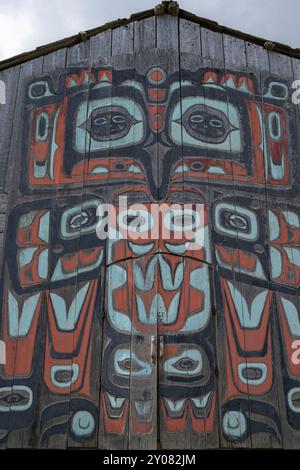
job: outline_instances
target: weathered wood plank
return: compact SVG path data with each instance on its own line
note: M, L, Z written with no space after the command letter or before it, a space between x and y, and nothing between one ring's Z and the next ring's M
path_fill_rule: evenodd
M134 52L140 52L145 51L149 49L154 49L156 46L156 21L155 17L150 17L152 18L145 19L134 23Z
M193 22L182 19L179 20L180 53L187 53L192 54L196 56L200 54L201 47L200 40L200 26ZM193 68L193 64L189 64L192 66Z
M269 388L261 399L266 404L265 409L265 418L274 429L274 435L262 433L253 432L252 439L252 446L255 448L271 448L282 447L282 440L283 434L278 427L273 414L277 414L282 426L284 425L285 415L282 411L284 406L280 389L281 385L281 372L279 364L278 347L276 339L274 345L270 350L265 360L268 361L268 357L272 356L272 381ZM259 108L264 116L265 102L265 81L270 74L270 64L268 51L252 44L246 44L247 62L249 67L254 66L256 84L255 82L256 93L261 97L259 101L253 101ZM273 203L268 191L269 165L267 160L269 150L265 138L262 143L262 147L265 163L264 177L265 185L254 185L257 199L252 202L253 207L258 208L261 214L261 218L260 225L263 232L268 229L263 220L267 220L269 206ZM269 308L269 320L270 330L274 336L276 336L275 305L273 301ZM268 272L271 272L272 267L269 259L265 267L266 285L268 296L272 296L273 285L268 278ZM263 118L261 128L261 132L266 135L267 131L267 125ZM257 398L255 395L251 397L253 401ZM250 291L256 292L251 285ZM253 409L252 414L255 421L255 414ZM268 244L267 238L263 243ZM270 372L268 365L268 374Z
M291 78L292 74L293 74L292 67L291 58L287 56L272 51L268 51L269 60L270 66L270 71L275 74L276 74L282 78Z
M22 174L21 165L22 152L23 110L26 82L33 77L41 74L42 69L43 59L41 58L21 65L17 92L16 103L9 158L9 168L6 181L6 185L9 192L8 213L15 204L18 196L19 184L12 185L11 182L15 181L19 182ZM10 408L8 424L9 434L7 440L7 447L28 447L32 437L32 430L24 430L16 431L15 420L17 417L16 413ZM16 347L14 353L15 354L11 361L14 365L14 371L16 371L16 362L18 359L19 334L17 334ZM12 387L21 381L14 375L10 383ZM10 283L7 278L3 289L10 289ZM36 412L36 402L31 405ZM27 355L25 349L23 354ZM20 297L16 297L20 300Z
M112 31L112 55L128 54L133 52L134 44L134 24L132 23L122 27L117 28Z
M213 32L205 28L201 27L200 29L201 33L201 39L202 55L203 59L207 59L213 61L216 65L220 63L220 66L224 64L224 57L223 38L222 34Z
M176 17L169 15L165 15L163 16L158 16L156 20L157 20L157 27L156 31L157 37L157 46L159 49L170 50L174 50L178 52L179 40L179 26L178 28L179 21L178 17Z
M90 40L90 49L91 59L94 64L96 64L100 58L110 57L111 53L112 45L112 33L111 29L101 33L97 35L92 37Z
M7 70L0 72L0 79L4 84L5 100L5 104L0 103L0 124L1 122L0 131L0 188L4 190L7 181L6 178L9 162L9 152L11 144L12 131L15 113L16 100L18 87L20 70L20 65Z

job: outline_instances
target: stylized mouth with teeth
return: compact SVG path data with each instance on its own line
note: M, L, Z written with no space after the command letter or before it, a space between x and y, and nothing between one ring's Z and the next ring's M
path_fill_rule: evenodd
M209 417L211 410L214 393L213 391L208 392L208 393L194 397L181 399L173 399L165 397L164 396L163 401L168 417L173 418L182 418L187 411L188 407L192 410L194 417L200 419L205 419Z
M172 265L173 257L160 253L148 259L147 267L138 260L132 260L129 266L125 264L114 264L109 267L108 282L108 296L107 296L109 320L115 329L130 333L132 326L132 320L137 323L142 330L158 323L158 313L160 311L159 322L165 334L173 334L175 330L183 331L184 333L201 330L205 328L210 318L210 310L209 281L208 266L204 263L193 262L185 258L180 261L176 258L176 265ZM117 299L118 292L124 292L125 287L129 291L127 302L123 293L124 303ZM128 304L129 296L133 296L133 307ZM189 292L193 294L193 299L188 301Z

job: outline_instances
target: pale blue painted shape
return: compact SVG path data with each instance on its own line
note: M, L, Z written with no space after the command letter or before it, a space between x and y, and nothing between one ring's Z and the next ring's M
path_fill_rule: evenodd
M284 249L287 255L290 262L298 267L300 267L300 249L296 247L284 247Z
M153 248L154 247L154 243L145 244L145 245L136 244L132 242L129 242L129 245L131 250L135 255L140 256L144 256L150 252Z
M157 315L159 311L161 315L161 320L164 325L169 325L174 324L178 316L178 310L180 298L180 292L177 292L173 298L170 304L168 309L167 309L163 298L160 294L156 294L151 302L150 311L146 311L144 303L141 297L136 293L136 299L138 315L140 322L146 325L155 325L157 322Z
M77 325L82 309L86 296L90 283L87 283L77 292L70 306L69 310L67 310L66 302L64 298L54 293L50 292L50 297L51 301L57 324L59 329L65 331L73 331Z
M47 279L48 273L48 249L44 249L40 254L38 260L38 272L39 276L43 279Z
M223 418L223 428L224 432L227 436L234 437L239 437L243 436L246 432L247 428L247 424L246 419L243 413L242 412L234 411L230 411L226 413L225 414Z
M36 310L37 305L40 298L40 293L31 296L25 300L23 306L22 311L19 317L19 309L18 302L10 291L8 291L8 308L9 330L9 335L14 338L27 336L33 321Z
M34 253L39 249L36 247L34 248L25 248L19 251L18 255L20 268L27 265L28 264L32 261Z
M285 219L288 224L297 228L300 228L300 225L299 216L295 213L291 211L283 211L283 214Z
M90 412L86 411L78 411L73 415L72 420L72 430L74 434L81 437L84 436L90 436L93 432L95 428L95 420L93 416Z
M251 385L256 386L262 385L265 381L267 376L267 365L262 363L241 363L239 364L238 365L238 374L241 381L243 383L247 385ZM257 379L248 379L243 376L242 371L248 368L252 368L259 369L262 373L261 377Z
M271 274L272 278L275 279L279 277L281 275L282 271L282 256L279 250L278 251L275 247L271 246L270 248Z
M209 400L212 393L213 392L208 392L207 394L199 398L191 398L191 400L198 409L204 409L207 405Z
M284 310L288 324L291 335L300 337L300 324L298 312L296 306L289 300L285 298L281 297L281 300Z
M293 395L297 393L297 397L300 393L300 387L295 387L291 389L290 389L287 395L288 403L289 407L292 411L296 413L300 413L300 406L295 406L295 404L293 402ZM295 400L295 403L299 403L299 399Z
M120 311L115 309L113 304L114 292L116 290L123 286L127 281L127 274L125 269L120 266L116 265L112 265L109 269L108 274L108 313L109 319L111 323L117 330L126 332L131 333L131 321L129 316Z
M264 309L266 300L269 291L265 290L254 297L249 310L248 305L245 299L239 290L228 280L228 285L235 305L239 321L242 328L250 329L254 329L258 327L260 323Z
M134 405L139 416L144 416L148 415L151 410L152 402L150 401L134 401Z
M39 233L39 238L45 242L48 243L49 241L49 236L50 216L50 211L48 211L40 218Z
M158 257L162 282L164 290L169 291L173 291L177 289L181 286L183 281L184 267L185 264L183 260L176 268L174 275L174 279L173 281L172 271L170 266L162 254L157 254Z
M51 381L55 387L63 389L71 386L71 385L75 383L78 378L79 374L79 365L75 363L71 364L61 365L57 366L57 365L51 367L51 371L50 373L51 377ZM71 372L71 379L68 381L60 382L56 380L55 375L59 372Z
M135 260L133 263L133 274L135 286L140 290L146 292L150 291L153 287L156 274L156 266L158 261L155 255L148 264L145 275L143 273L142 269L139 264Z
M188 317L184 326L180 331L185 332L199 331L206 327L210 318L211 312L210 287L208 269L207 265L203 265L203 266L197 269L193 270L190 276L190 283L191 287L203 292L204 298L204 305L202 310Z
M280 235L280 228L278 218L276 214L272 211L270 210L268 211L269 231L270 241L272 241L278 239Z

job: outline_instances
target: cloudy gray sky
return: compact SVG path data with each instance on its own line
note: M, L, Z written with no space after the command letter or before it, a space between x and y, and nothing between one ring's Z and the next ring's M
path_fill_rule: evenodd
M75 34L81 31L93 28L115 19L128 17L132 13L151 8L161 0L4 0L0 0L0 60L33 49L38 46ZM299 23L300 19L300 0L179 0L181 8L216 21L224 25L273 40L285 43L295 47L300 47Z

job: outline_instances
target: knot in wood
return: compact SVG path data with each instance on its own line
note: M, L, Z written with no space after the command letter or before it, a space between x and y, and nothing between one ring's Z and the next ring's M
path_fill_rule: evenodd
M179 14L179 6L177 2L175 1L163 1L161 4L157 5L154 9L155 15L159 16L160 15L169 14L174 16L178 16Z
M270 41L266 41L264 44L264 48L273 51L271 50L275 50L276 46L276 44Z

